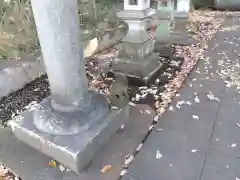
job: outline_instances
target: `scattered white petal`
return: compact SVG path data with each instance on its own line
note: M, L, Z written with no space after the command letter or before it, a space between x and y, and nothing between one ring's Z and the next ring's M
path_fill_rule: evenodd
M149 127L149 131L151 131L152 130L154 126L152 125L150 126Z
M163 156L158 149L156 152L156 159L158 159L158 160L162 158Z
M61 163L59 166L60 171L62 172L66 170L66 169Z
M159 128L157 128L156 131L159 132L163 131L163 129Z
M194 149L191 150L192 153L196 153L198 150Z
M189 101L186 101L187 106L188 105L192 105L193 104Z
M240 178L236 177L236 180L240 180Z
M132 106L136 106L136 104L132 102L129 102L129 105Z
M196 120L199 120L199 117L196 115L192 115L192 118Z
M125 125L123 123L120 128L122 131L124 129Z
M195 104L196 103L200 103L200 100L198 96L197 95L194 99Z
M127 172L127 170L125 169L120 172L120 176L124 176Z
M140 151L143 146L143 143L139 144L140 145L136 148L136 152Z
M174 110L173 106L169 106L169 111L174 111Z
M147 86L143 86L139 87L139 90L146 90L147 88Z
M236 147L236 143L235 143L231 145L232 148Z
M159 121L159 116L157 114L154 118L154 121L155 123Z
M119 107L115 106L111 106L111 109L115 110L113 109L119 109Z
M138 101L139 101L141 97L141 95L137 94L136 93L135 100Z
M240 122L238 122L236 123L237 127L239 127L240 129Z
M219 98L214 96L214 94L210 91L206 96L209 100L214 101L220 102L220 99Z
M132 154L131 156L128 157L130 158L125 159L124 165L127 166L133 161L134 157Z
M148 114L150 115L151 113L149 110L145 109L144 111Z

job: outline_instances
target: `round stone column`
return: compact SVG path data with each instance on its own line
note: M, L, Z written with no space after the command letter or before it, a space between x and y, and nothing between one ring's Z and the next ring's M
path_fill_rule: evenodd
M84 129L89 128L91 122L100 119L107 114L107 103L103 97L92 92L88 92L88 83L85 72L85 65L83 57L83 50L80 43L80 27L77 14L77 0L31 0L32 7L41 47L41 49L48 77L52 94L48 100L42 102L34 114L34 123L39 130L48 133L58 135L66 135L75 134Z

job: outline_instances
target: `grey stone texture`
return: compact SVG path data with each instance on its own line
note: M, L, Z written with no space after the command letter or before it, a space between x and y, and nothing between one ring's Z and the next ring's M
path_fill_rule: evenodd
M109 141L111 137L117 130L128 116L129 115L129 111L128 107L121 109L117 110L113 110L109 115L105 116L103 109L94 110L98 104L100 100L96 101L97 97L95 95L95 101L92 107L93 107L92 112L87 111L88 115L82 114L85 112L79 113L78 112L79 122L81 122L80 116L82 117L82 121L86 121L80 125L76 125L75 129L79 126L83 128L79 132L72 135L52 135L47 132L43 132L38 129L33 122L33 120L41 121L38 116L35 120L34 116L36 112L25 112L20 116L14 119L9 122L9 126L12 130L15 136L20 140L39 151L55 159L77 173L81 173L82 170L89 164L96 153L98 153L98 150ZM67 121L72 121L71 117L73 113L69 113ZM77 121L74 118L73 121ZM63 114L66 116L67 113Z
M17 174L24 180L75 180L79 179L84 180L104 180L117 179L122 169L122 166L124 162L125 156L135 151L138 146L147 133L155 113L153 109L147 105L140 104L130 108L130 117L119 121L121 121L125 128L119 130L112 134L110 141L98 151L92 161L86 169L79 174L77 174L72 171L67 171L67 169L61 171L59 167L51 168L48 164L52 158L47 156L32 148L16 138L11 131L6 128L0 128L0 162L4 164ZM114 167L107 173L103 173L100 171L102 167L110 164ZM151 114L142 114L138 112L145 110L150 110Z
M239 112L239 103L240 99L235 87L226 88L224 80L220 78L216 72L220 67L217 61L224 57L220 52L226 52L228 58L224 60L229 61L233 64L237 63L239 47L239 31L219 31L214 38L209 44L209 47L204 56L210 59L200 60L185 82L184 87L178 91L181 96L175 96L171 104L174 110L168 110L162 117L156 127L158 129L162 129L162 131L155 131L151 133L144 144L143 148L135 158L129 169L128 173L123 179L134 179L144 180L148 179L155 180L167 180L171 179L186 180L221 180L232 179L236 180L240 178L239 151ZM229 27L239 23L239 17L233 17L225 21L224 26ZM211 101L206 97L210 90L221 101ZM161 153L162 157L156 159L156 152ZM201 103L196 103L194 99L197 95ZM178 104L182 101L186 102L181 105Z
M88 90L88 83L85 70L85 65L83 57L83 50L80 43L80 31L78 23L77 8L77 0L73 1L48 0L44 1L32 0L31 3L38 33L42 51L44 62L46 68L52 94L33 109L27 110L9 122L8 124L17 138L39 151L55 159L77 173L80 173L91 161L100 148L107 143L112 135L119 127L124 119L128 117L129 112L128 105L118 110L110 110L110 104L104 96Z
M239 10L240 8L240 2L237 0L214 0L213 3L213 7L216 8L224 10L234 9L235 10Z
M160 61L157 53L153 53L154 51L154 41L150 38L149 33L145 30L149 23L149 18L151 19L155 13L155 10L151 9L152 8L148 8L144 10L125 10L118 12L118 17L123 19L128 25L128 31L125 37L121 41L119 48L119 57L115 58L112 64L112 71L118 73L122 74L129 78L133 78L142 81L146 83L161 69L163 65Z
M13 61L15 60L3 61L0 64L0 98L1 98L10 94L11 93L16 91L20 89L25 85L33 80L40 75L44 73L45 73L45 68L41 59L42 58L36 58L36 54L33 54L28 57L23 57L19 60Z

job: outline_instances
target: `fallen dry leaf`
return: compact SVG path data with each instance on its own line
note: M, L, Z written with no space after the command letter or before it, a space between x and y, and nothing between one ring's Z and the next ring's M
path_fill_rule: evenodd
M50 160L49 162L49 166L53 168L57 167L57 162L54 160Z
M107 165L101 168L103 169L99 170L103 173L106 173L110 171L113 167L112 165Z

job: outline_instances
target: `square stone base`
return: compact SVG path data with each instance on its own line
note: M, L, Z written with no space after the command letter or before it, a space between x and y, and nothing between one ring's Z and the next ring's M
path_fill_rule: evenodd
M188 22L188 18L184 19L186 18L175 18L175 23L174 27L175 31L180 31L184 32L187 30L186 26L187 28Z
M199 41L196 39L190 34L186 31L182 32L184 31L173 31L175 32L171 32L170 41L172 44L179 45L188 46L192 44L195 44Z
M97 153L103 145L110 140L111 136L119 129L124 120L129 114L129 108L127 105L124 109L112 110L110 114L104 119L96 124L92 125L90 128L75 135L51 135L47 133L40 132L33 123L33 115L34 111L27 111L23 113L20 117L12 120L8 124L17 138L25 143L57 161L79 174L86 166L88 166L92 159ZM85 120L88 121L88 119Z
M160 56L163 57L170 58L170 60L173 55L173 52L172 45L173 44L169 43L170 39L169 37L168 42L166 41L167 42L161 41L156 41L154 48L154 51L160 53Z
M112 66L112 70L114 73L118 73L123 75L127 77L130 80L136 80L145 84L149 84L152 79L156 73L157 73L162 69L164 65L159 58L159 54L157 53L152 53L151 55L146 57L142 60L138 59L123 58L115 59L113 62Z
M141 42L141 38L137 36L136 37L132 36L133 37L125 37L119 45L119 58L121 59L126 57L130 57L133 59L144 59L145 56L147 56L153 52L154 46L154 41L150 40L151 39L145 40L143 38ZM132 42L127 42L127 38L129 40L131 39ZM140 42L135 42L134 43L134 38L135 39ZM139 33L139 35L140 37L142 33ZM146 38L148 38L147 36Z

